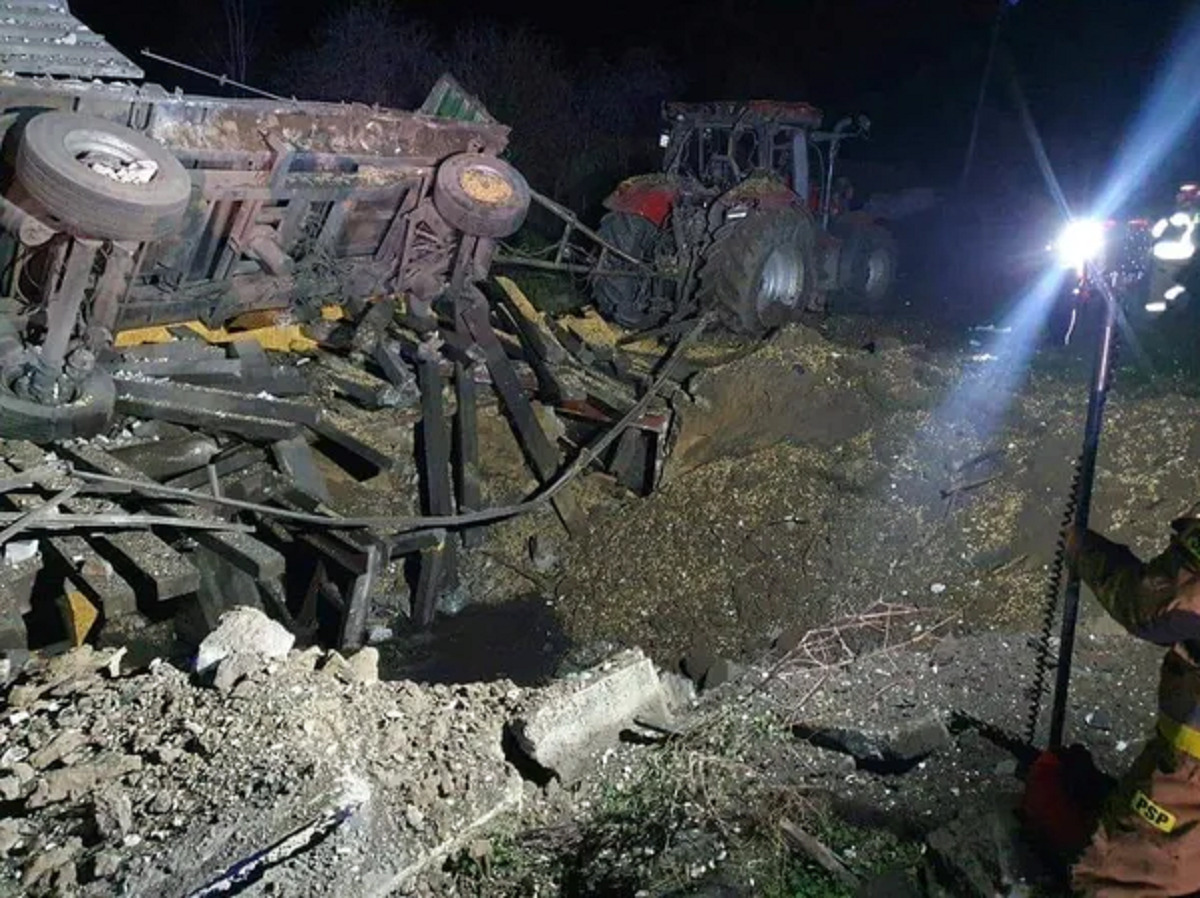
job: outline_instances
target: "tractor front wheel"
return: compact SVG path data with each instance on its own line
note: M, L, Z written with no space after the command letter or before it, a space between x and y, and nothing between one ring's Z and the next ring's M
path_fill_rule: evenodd
M727 222L718 229L706 251L699 273L698 304L702 310L716 310L722 324L732 332L748 336L759 336L791 319L804 308L805 302L815 283L814 249L815 227L810 216L798 209L758 214Z

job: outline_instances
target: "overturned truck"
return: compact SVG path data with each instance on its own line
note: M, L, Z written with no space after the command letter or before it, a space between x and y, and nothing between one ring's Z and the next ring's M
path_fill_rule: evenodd
M509 132L448 77L438 82L419 112L404 112L349 104L198 97L113 78L139 78L140 71L70 16L62 4L48 3L30 21L44 32L48 17L76 39L46 38L46 53L0 43L0 69L23 74L0 76L0 171L0 303L0 436L44 442L98 433L113 415L114 386L98 362L120 329L193 320L215 327L248 311L287 308L299 320L316 317L324 300L356 302L383 293L405 293L415 316L431 316L431 303L457 284L484 278L498 239L519 229L529 205L529 189L520 174L500 158Z

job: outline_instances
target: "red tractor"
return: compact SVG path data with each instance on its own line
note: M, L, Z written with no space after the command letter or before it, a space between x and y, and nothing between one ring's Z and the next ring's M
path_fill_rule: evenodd
M840 141L865 134L870 125L864 117L843 120L831 131L821 131L821 111L805 103L755 101L742 103L669 103L663 108L667 127L660 141L665 150L663 173L628 178L608 199L598 234L613 247L648 264L641 268L607 251L590 285L601 314L630 329L646 330L714 309L727 330L756 336L795 317L799 312L827 309L871 313L881 310L894 284L897 258L893 237L867 214L848 210L851 191L847 182L833 180Z

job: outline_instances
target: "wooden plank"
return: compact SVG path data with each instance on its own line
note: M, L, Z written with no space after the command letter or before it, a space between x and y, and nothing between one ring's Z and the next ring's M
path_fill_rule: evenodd
M279 230L279 244L285 252L290 253L295 247L296 241L302 237L302 226L311 209L312 203L307 199L298 197L290 200L287 205Z
M136 595L132 587L80 536L66 534L40 537L41 546L65 569L67 578L95 604L102 608L106 617L110 620L137 612ZM3 504L12 510L27 511L40 505L42 501L35 495L10 492L3 496ZM0 473L7 476L15 473L15 469L0 461Z
M217 432L233 434L252 441L271 442L288 438L302 431L301 425L276 419L192 407L187 404L160 397L143 397L127 395L117 397L116 410L121 413L151 420L161 420Z
M433 622L437 608L437 600L442 579L442 567L444 559L444 548L440 546L424 550L420 554L418 580L412 604L412 615L414 623L419 627L428 628Z
M233 391L179 384L120 379L116 380L118 404L129 399L158 400L198 412L212 412L263 418L284 423L314 426L321 414L312 406L294 401L244 395Z
M443 396L443 382L438 369L437 359L431 357L421 358L418 364L418 374L421 396L421 411L420 436L422 448L421 469L426 513L440 516L453 514L453 501L450 477L450 447L446 426Z
M222 248L213 274L213 280L222 280L228 277L235 263L241 258L243 246L247 235L254 224L261 201L248 199L242 201L234 216L229 235Z
M206 280L213 268L218 253L222 246L233 210L233 201L217 200L210 204L209 215L193 259L186 269L189 280L194 279Z
M345 228L346 221L352 210L356 200L352 199L345 199L335 203L329 212L316 240L317 245L328 251L334 249Z
M391 469L395 463L395 459L362 441L337 425L334 419L323 412L318 422L311 428L318 436L343 450L362 462L377 473Z
M285 569L285 561L282 555L247 533L238 532L194 531L189 536L195 541L256 579L271 579L281 576ZM137 469L90 445L68 446L60 447L61 452L82 468L110 476L123 478L149 484L155 482ZM201 507L184 503L176 504L145 499L144 507L156 514L175 516L188 520L216 520L216 516Z
M138 594L144 594L152 601L160 602L196 592L200 584L199 571L154 533L129 531L90 536L89 540L99 553L112 564L120 576L128 581ZM29 470L44 464L44 456L38 448L28 443L9 442L5 448L8 462L19 471ZM75 497L63 505L63 510L73 513L112 513L121 511L119 506L107 500Z
M477 388L471 370L462 364L455 364L456 411L454 426L454 455L458 511L462 513L479 510L482 504L479 476L479 446L477 400ZM462 531L461 538L464 548L474 548L482 544L484 536L483 528L466 528Z
M358 649L364 644L366 637L366 622L370 607L370 593L386 561L386 555L379 545L371 545L366 552L366 569L354 580L343 616L339 644L342 649Z
M296 487L327 505L332 503L324 476L318 467L311 446L301 437L297 436L290 439L273 443L271 449L274 457L282 472L287 474Z
M524 451L540 481L547 484L557 474L560 463L558 450L543 430L524 391L513 367L491 326L486 299L477 295L463 310L463 319L484 354L493 384L500 397ZM584 519L576 501L564 490L558 494L552 501L564 525L572 535L583 531Z
M218 477L224 477L241 471L265 458L263 450L247 444L240 444L212 458L205 469L200 469L165 480L165 485L181 489L197 489L206 485L208 481L207 468L214 468Z

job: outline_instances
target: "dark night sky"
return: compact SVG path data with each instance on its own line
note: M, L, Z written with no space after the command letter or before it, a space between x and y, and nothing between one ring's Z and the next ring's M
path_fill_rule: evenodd
M613 54L628 46L657 47L686 83L685 100L718 94L812 100L833 114L865 111L876 124L868 154L888 163L918 157L934 160L952 181L953 159L961 156L986 48L995 0L640 0L565 4L543 0L394 0L396 8L448 32L469 17L528 24L560 42L574 58L594 51ZM1096 176L1153 76L1161 52L1188 3L1184 0L1023 0L1007 14L1003 33L1053 161L1070 162ZM128 53L146 46L186 59L196 59L196 29L176 27L198 3L219 11L219 0L72 0L74 12ZM330 4L305 0L275 1L282 12L261 29L265 57L303 45ZM211 92L213 86L183 81L172 71L147 66L152 79ZM1001 81L992 95L1001 119L1007 102ZM984 131L986 140L1000 139L1000 132Z

